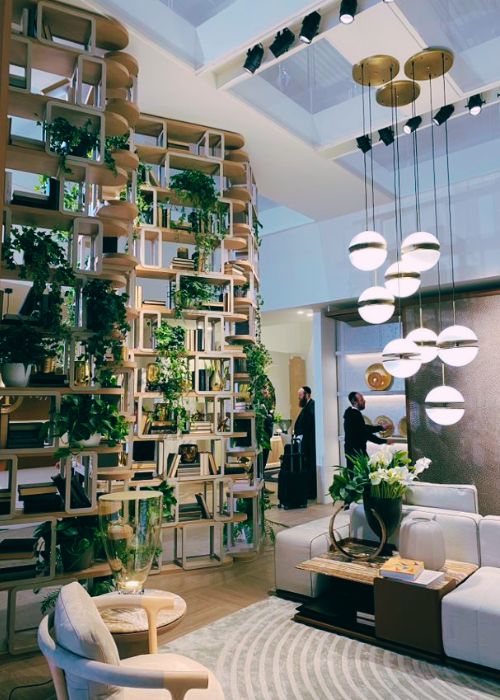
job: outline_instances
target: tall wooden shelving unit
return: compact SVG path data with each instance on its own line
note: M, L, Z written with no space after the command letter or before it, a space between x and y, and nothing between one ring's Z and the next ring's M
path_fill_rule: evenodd
M16 630L16 597L20 591L75 579L88 579L108 574L106 562L72 574L56 572L56 520L95 513L98 482L110 488L141 488L166 478L174 486L180 502L195 489L206 493L213 512L210 519L180 522L178 510L163 530L175 532L175 561L162 566L163 572L179 565L187 569L222 565L240 550L258 551L260 526L254 541L240 548L230 535L224 544L223 527L239 523L247 517L232 510L235 497L253 498L256 514L263 484L257 475L258 450L255 437L255 415L243 405L248 400L244 345L255 342L259 282L258 263L256 189L243 138L235 133L138 113L138 64L125 50L129 40L127 30L115 20L49 0L12 0L12 23L19 29L10 36L8 114L12 120L11 137L5 145L5 169L34 176L45 175L58 180L60 206L50 209L4 202L2 241L7 240L14 225L70 231L68 252L79 287L94 278L109 280L117 292L127 294L127 319L130 325L121 362L108 364L119 380L117 388L103 388L92 380L83 387L78 380L75 360L86 332L86 315L79 303L64 366L68 386L15 388L0 386L2 404L19 402L27 410L36 403L57 411L65 394L115 395L130 426L126 444L114 448L101 445L79 454L91 508L72 509L67 477L66 511L26 515L16 506L17 487L23 480L23 470L49 465L59 442L39 448L0 449L0 462L7 471L10 494L9 512L0 516L0 528L50 521L53 535L48 573L29 579L0 581L0 591L8 591L8 641L11 654L29 649ZM160 434L144 433L144 414L162 400L161 394L147 390L147 364L156 357L151 328L163 321L198 330L204 346L187 352L195 383L184 398L188 410L201 412L211 424L210 433ZM173 269L171 262L179 245L194 250L194 234L175 225L176 199L168 186L171 174L185 169L199 170L215 178L221 201L227 204L227 235L214 253L210 272ZM101 132L101 144L94 158L67 157L71 174L62 173L57 155L49 150L48 138L39 142L15 137L15 120L49 121L58 115L78 124L89 119ZM179 321L167 301L167 288L185 276L198 276L219 287L221 302L206 309L187 309ZM168 479L167 457L186 441L214 454L219 473L203 476ZM189 559L187 539L202 526L208 529L209 555ZM129 150L114 151L115 172L104 163L104 137L129 135ZM199 386L200 372L216 361L223 372L223 387ZM251 468L249 478L234 480L225 473L227 464L235 464L244 457ZM152 202L150 223L138 220L137 191L141 190ZM19 269L0 268L1 289L19 284ZM64 207L64 193L69 187L78 188L80 205L77 211ZM135 457L138 443L156 443L153 458ZM151 166L155 181L138 183L139 163ZM157 479L131 481L132 475L154 468ZM148 296L157 299L160 288L165 294L165 307L148 304ZM73 466L68 459L59 466L64 477L71 475Z

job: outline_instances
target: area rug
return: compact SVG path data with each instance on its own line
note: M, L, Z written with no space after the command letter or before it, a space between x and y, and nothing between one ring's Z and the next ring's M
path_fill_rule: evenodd
M190 656L210 668L220 680L227 700L387 700L392 697L404 700L481 700L500 697L500 684L488 679L456 671L442 666L421 661L327 632L314 629L291 621L297 604L274 597L252 605L165 645L160 650L180 653Z

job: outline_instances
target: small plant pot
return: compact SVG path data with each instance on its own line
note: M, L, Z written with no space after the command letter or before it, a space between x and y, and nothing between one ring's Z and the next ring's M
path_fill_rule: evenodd
M90 436L87 440L83 440L81 441L81 445L85 447L96 447L99 445L102 438L102 434L96 433Z
M28 385L31 373L31 365L26 366L22 363L6 363L1 365L0 366L0 370L4 384L8 387L25 387Z
M61 555L64 571L80 571L91 567L94 560L94 547L92 546L81 553L74 554L63 549L61 549Z

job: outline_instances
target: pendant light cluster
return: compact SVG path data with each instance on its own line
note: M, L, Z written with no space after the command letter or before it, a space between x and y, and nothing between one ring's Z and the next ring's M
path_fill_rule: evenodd
M394 207L397 259L386 268L384 275L384 286L377 284L376 272L373 286L365 290L358 299L359 314L367 323L377 324L387 322L394 313L397 300L401 337L388 343L382 353L382 361L387 371L395 377L406 378L413 376L424 363L433 362L438 356L442 363L443 384L429 392L425 401L425 410L431 420L441 425L452 425L464 416L464 399L460 392L445 384L444 371L445 365L461 367L472 361L478 353L478 340L472 329L456 324L453 242L447 120L453 112L452 105L446 105L446 88L444 76L453 64L453 54L445 49L426 49L407 60L404 71L409 80L393 80L399 71L399 61L389 56L371 56L353 67L353 79L363 86L363 136L356 139L364 158L366 230L354 236L349 245L349 259L356 268L365 271L377 271L387 260L387 241L376 231L374 209L373 156L371 152L372 227L368 227L368 210L366 154L371 150L371 87L377 86L376 100L380 104L391 108L391 126L378 132L384 145L393 147L394 193ZM437 333L423 326L421 295L419 299L420 325L403 338L401 318L401 299L420 293L421 273L438 266L438 285L441 290L439 262L441 252L438 232L434 137L434 127L445 125L449 226L452 281L453 325ZM420 93L419 81L430 81L439 76L443 76L444 105L433 118L431 125L434 185L435 234L425 230L421 227L418 146L417 131L423 119L415 114L415 101ZM414 231L403 237L401 207L400 161L398 135L398 108L412 103L412 116L402 130L413 138L416 225ZM370 129L366 134L364 86L369 87ZM441 324L440 293L439 295L439 319ZM432 88L430 88L431 108L432 113Z

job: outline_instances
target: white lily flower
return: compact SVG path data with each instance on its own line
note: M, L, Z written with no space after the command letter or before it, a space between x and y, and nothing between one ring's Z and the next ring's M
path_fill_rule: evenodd
M379 470L372 472L369 474L369 478L371 483L371 485L376 486L380 484L382 480L381 473L380 475L380 470Z
M416 475L420 474L421 473L427 469L430 465L431 464L431 460L425 457L422 457L415 462L414 471Z

